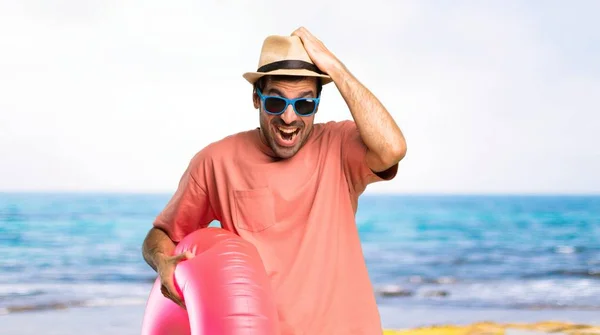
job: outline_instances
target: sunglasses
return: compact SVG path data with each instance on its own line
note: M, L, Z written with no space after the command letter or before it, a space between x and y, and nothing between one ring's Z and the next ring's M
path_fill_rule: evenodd
M303 98L289 99L278 96L269 96L263 95L257 87L256 91L263 104L263 107L266 113L273 115L282 115L289 105L292 105L296 114L300 116L310 116L316 111L320 98Z

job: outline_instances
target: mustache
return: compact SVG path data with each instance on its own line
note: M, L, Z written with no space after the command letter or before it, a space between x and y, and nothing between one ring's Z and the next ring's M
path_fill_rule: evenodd
M272 124L275 126L297 127L300 128L304 126L304 124L302 121L296 120L293 122L289 124L285 123L281 118L276 118L272 120Z

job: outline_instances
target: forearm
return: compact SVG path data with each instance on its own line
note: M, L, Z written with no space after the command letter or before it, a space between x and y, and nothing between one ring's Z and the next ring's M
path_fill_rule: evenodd
M152 228L148 233L143 243L142 250L143 257L150 267L157 271L157 265L160 259L167 256L172 256L175 248L175 244L169 237L165 232L157 228Z
M349 108L363 141L369 150L380 160L382 165L387 168L395 164L404 157L406 150L406 143L402 132L391 115L379 100L347 70L343 64L339 63L334 70L328 73L331 77Z

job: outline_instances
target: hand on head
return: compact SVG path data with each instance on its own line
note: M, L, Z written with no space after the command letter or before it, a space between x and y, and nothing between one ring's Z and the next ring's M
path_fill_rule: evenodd
M330 75L337 69L342 66L341 62L337 58L320 40L304 27L300 27L293 32L292 32L291 36L296 36L300 38L305 49L314 64L322 71Z

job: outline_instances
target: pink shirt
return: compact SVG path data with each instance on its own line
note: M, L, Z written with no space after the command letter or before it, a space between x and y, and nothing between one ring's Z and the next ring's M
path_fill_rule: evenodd
M353 121L314 124L313 131L306 143L293 158L285 160L274 158L272 150L261 141L258 129L234 134L207 146L193 157L173 197L153 225L164 229L176 243L194 230L208 226L214 220L218 220L223 228L234 232L255 245L261 256L276 296L282 335L301 334L382 334L382 328L373 290L363 256L355 220L358 198L368 184L383 180L391 180L397 174L397 165L378 175L373 173L366 164L365 155L367 150Z

